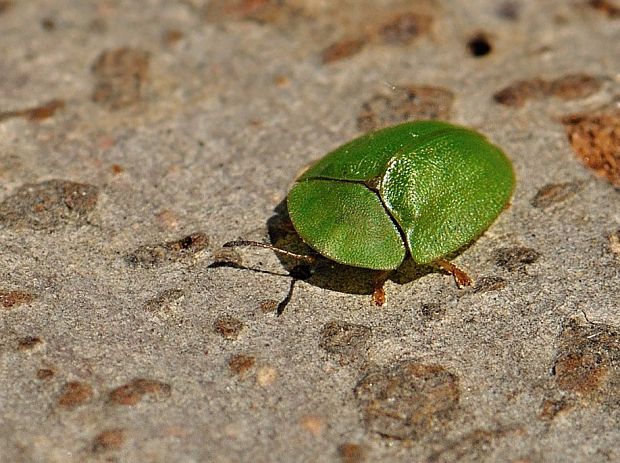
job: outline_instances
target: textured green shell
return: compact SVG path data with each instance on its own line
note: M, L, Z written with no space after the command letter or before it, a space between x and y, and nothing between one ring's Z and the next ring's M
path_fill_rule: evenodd
M334 150L311 166L297 181L287 196L289 214L295 228L303 240L322 255L341 264L372 269L389 270L399 267L408 251L414 261L420 264L430 263L457 250L472 241L488 228L509 202L514 186L514 173L510 162L501 150L476 131L443 122L433 121L418 121L405 123L366 134Z

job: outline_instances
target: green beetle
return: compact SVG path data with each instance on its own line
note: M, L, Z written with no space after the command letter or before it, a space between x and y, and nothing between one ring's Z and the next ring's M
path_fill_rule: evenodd
M515 181L513 169L505 154L480 134L470 129L438 121L418 121L405 123L371 132L339 147L314 163L297 179L287 197L288 213L295 229L304 242L324 257L345 265L384 271L378 281L372 300L381 306L384 297L382 287L388 272L399 267L408 253L416 264L435 264L452 273L460 286L472 282L465 273L443 258L469 243L485 231L509 203ZM236 241L228 245L264 245L245 241ZM292 254L266 245L280 252Z

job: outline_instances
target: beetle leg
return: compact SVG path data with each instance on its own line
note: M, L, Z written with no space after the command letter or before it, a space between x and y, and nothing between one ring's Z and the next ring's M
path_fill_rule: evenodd
M309 263L314 263L318 260L316 256L299 254L293 253L266 243L257 242L253 241L241 240L237 240L235 241L231 241L224 244L223 243L223 247L251 246L265 248L281 254L298 260L305 261Z
M372 304L379 306L384 305L385 301L385 295L384 284L388 277L390 272L388 271L381 271L377 276L374 281L374 285L372 297Z
M436 260L437 265L447 272L451 274L454 278L456 282L459 287L470 286L473 282L470 276L464 271L458 267L454 264L448 261L443 259Z

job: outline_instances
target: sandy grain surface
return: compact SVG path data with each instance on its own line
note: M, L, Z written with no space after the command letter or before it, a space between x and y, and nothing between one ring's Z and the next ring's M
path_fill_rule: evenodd
M0 462L375 462L501 461L506 462L603 462L620 460L620 18L617 0L474 1L162 0L138 1L0 0ZM518 182L511 206L481 238L454 259L476 279L474 288L459 290L447 274L406 265L386 283L388 304L381 309L369 305L373 273L326 264L311 273L262 250L223 250L221 244L239 237L298 247L280 207L294 176L315 158L366 130L406 119L440 118L477 128L503 148L514 163Z

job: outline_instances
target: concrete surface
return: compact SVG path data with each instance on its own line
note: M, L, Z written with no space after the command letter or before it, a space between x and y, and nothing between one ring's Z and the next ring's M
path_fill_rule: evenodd
M231 0L136 1L0 0L0 461L5 462L316 462L502 461L507 462L603 462L620 460L620 107L620 10L614 0L410 1ZM475 127L504 149L515 164L518 183L511 206L481 238L454 258L477 280L473 288L458 290L451 277L435 269L406 265L386 283L387 306L370 306L373 273L324 264L317 269L296 268L264 249L222 250L222 243L241 237L300 249L280 207L295 174L315 158L366 130L403 120L434 117Z

